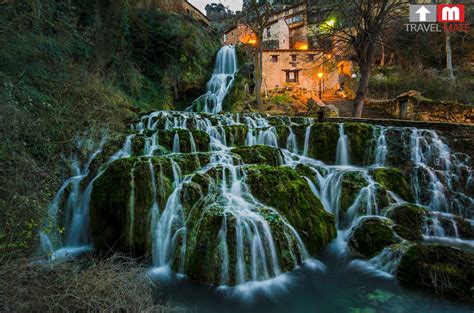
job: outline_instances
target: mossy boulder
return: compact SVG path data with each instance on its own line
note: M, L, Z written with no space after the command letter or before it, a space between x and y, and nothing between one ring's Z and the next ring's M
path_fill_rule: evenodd
M411 287L415 285L432 291L436 293L455 298L473 302L474 300L474 252L462 250L458 248L445 246L434 244L419 244L409 248L402 258L397 270L397 277L400 282Z
M280 214L263 206L255 209L252 214L259 215L254 221L258 224L246 223L246 218L240 220L225 208L220 198L214 194L201 198L199 205L199 209L195 209L188 218L188 234L186 242L186 255L184 267L184 271L188 277L194 281L212 284L219 284L234 285L244 281L253 280L251 263L253 254L252 247L253 242L249 234L250 229L255 232L254 226L266 223L271 230L278 265L278 269L284 272L293 270L296 264L301 261L302 255L298 252L296 239L289 234L286 223ZM270 277L260 276L255 279L259 280L269 278L276 273L272 260L269 242L264 239L263 243L266 256L265 263ZM237 265L237 258L239 247L241 247L242 258L244 263L240 269ZM242 241L241 246L238 245L239 237ZM259 236L265 236L261 231ZM240 228L241 234L237 236ZM175 268L179 265L175 264Z
M120 251L139 256L144 255L151 247L151 236L149 230L150 223L149 219L153 198L152 182L150 164L154 167L155 180L158 186L157 200L162 208L165 204L166 200L171 192L172 183L169 178L171 174L171 165L169 160L164 158L155 158L150 160L142 158L129 158L115 161L107 169L93 184L90 206L90 216L91 230L94 244L97 249L106 251L112 248L116 251Z
M373 217L366 217L361 220L358 225L352 229L349 241L349 246L354 256L370 259L387 247L400 241L396 236L392 228L393 226L393 222L385 218Z
M227 146L237 147L240 146L244 146L245 144L246 136L248 132L248 126L244 125L231 125L229 126L222 126L223 131L224 129L225 134L225 138Z
M398 169L394 168L375 168L370 173L376 182L378 183L387 190L394 192L404 200L410 203L414 199L411 188L407 180L405 175Z
M361 171L351 171L343 174L341 185L340 210L341 220L347 211L355 201L360 192L362 188L367 187L368 183L364 173ZM364 213L363 211L359 213Z
M260 145L254 146L245 146L232 149L231 152L240 156L244 164L263 164L268 165L277 166L281 164L283 160L283 155L280 149L268 146Z
M411 129L407 128L389 127L386 131L387 148L388 148L386 161L386 165L392 167L401 169L404 171L411 166L411 150L409 145L411 133Z
M375 145L374 128L372 125L364 123L350 122L344 124L344 131L348 138L348 142L350 158L350 163L354 165L369 165L373 163L373 153Z
M393 220L396 224L394 227L394 229L398 235L408 240L416 241L421 239L422 235L422 231L423 225L427 215L427 209L421 206L414 204L405 203L392 208L387 212L387 216Z
M316 123L311 126L311 131L309 139L308 156L315 159L322 161L328 164L334 164L336 160L336 156L337 144L339 136L339 125L336 123L331 123ZM293 128L296 137L300 152L302 153L304 148L305 138L308 125L300 125Z
M310 254L315 255L335 237L336 233L335 225L333 216L325 211L322 204L313 194L307 182L303 177L299 176L296 170L288 167L256 166L246 168L247 182L253 195L264 204L274 208L287 219L290 224L298 231Z
M210 150L210 139L208 134L204 131L194 130L190 131L186 129L174 129L170 130L158 130L158 144L160 145L169 151L173 151L174 140L176 133L179 137L179 141L180 143L179 147L181 153L187 153L192 152L192 143L191 139L194 139L195 147L197 152L206 152Z

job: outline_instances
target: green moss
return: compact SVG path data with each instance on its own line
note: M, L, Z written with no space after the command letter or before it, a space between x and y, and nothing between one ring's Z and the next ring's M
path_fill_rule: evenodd
M308 156L324 162L328 164L334 164L336 160L336 156L337 144L339 136L339 125L336 123L316 123L311 128L310 142L308 152ZM294 132L296 136L300 151L303 151L307 126L305 125L294 127Z
M180 143L180 153L187 153L192 152L191 141L191 135L194 140L197 152L204 152L209 151L210 139L207 133L202 131L196 130L191 131L184 129L175 129L171 130L158 130L158 143L162 146L169 151L173 151L173 147L175 134L178 134Z
M314 255L335 237L335 231L334 218L328 213L324 209L321 203L312 193L306 180L298 175L295 169L286 167L256 166L252 166L246 169L247 181L253 195L263 203L277 209L299 233L310 253Z
M423 223L424 223L427 214L427 210L423 207L413 204L404 204L395 207L390 210L387 215L390 218L397 224L394 228L398 235L406 239L411 240L419 240L421 239Z
M369 124L361 123L349 122L344 124L344 129L345 133L348 137L348 143L349 147L350 159L351 164L356 165L369 165L373 163L373 153L375 145L374 130L373 126Z
M385 188L387 190L394 192L404 200L410 202L414 200L411 188L404 175L399 169L391 168L376 168L370 172L375 181Z
M235 146L233 147L241 146L245 145L246 136L248 131L248 127L245 125L233 125L229 126L222 126L225 132L226 136L226 140L227 146Z
M386 219L372 217L368 218L364 218L358 225L353 228L349 242L349 246L354 255L359 257L361 256L370 259L380 252L386 247L398 242L399 241L396 237L392 228L393 223Z
M94 243L99 250L107 250L113 247L115 250L134 254L140 256L149 251L151 244L151 236L149 230L150 221L149 217L153 194L149 159L130 158L115 161L94 183L94 187L91 195L90 212L91 230ZM165 172L167 167L162 164L170 162L160 158L152 161L155 169L155 179L160 188L157 196L160 205L164 206L171 191L171 182Z
M254 146L247 146L235 148L231 150L231 152L240 156L244 164L262 164L276 166L280 165L283 158L283 154L279 149L268 146L260 145L256 145Z
M340 217L342 221L348 209L349 209L356 199L361 189L367 186L368 184L365 178L363 173L359 171L352 172L347 172L342 179L341 189L340 208ZM361 208L362 211L366 208ZM359 213L365 213L364 211Z
M404 284L411 286L416 285L420 287L428 289L436 293L468 301L474 301L474 296L473 292L474 288L474 254L457 248L433 244L425 245L420 244L411 247L403 256L397 270L397 278Z

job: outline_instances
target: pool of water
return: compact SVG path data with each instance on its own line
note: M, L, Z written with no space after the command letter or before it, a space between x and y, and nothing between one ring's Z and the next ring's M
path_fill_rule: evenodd
M384 312L450 313L473 312L474 308L464 303L457 303L429 293L400 286L396 279L384 273L371 268L362 262L355 262L329 249L320 256L319 261L314 260L306 263L291 273L285 274L270 281L258 283L250 283L232 288L219 288L193 283L184 278L175 277L164 279L162 275L154 275L160 285L156 301L188 308L195 312L218 313L248 312L255 313L323 313L348 312L361 313Z

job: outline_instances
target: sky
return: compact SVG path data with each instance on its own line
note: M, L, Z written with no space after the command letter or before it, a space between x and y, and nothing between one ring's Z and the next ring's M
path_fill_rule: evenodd
M241 11L242 7L243 0L188 0L189 2L198 8L205 14L205 10L204 9L207 4L214 3L220 3L224 4L225 7L229 6L229 8L233 11Z

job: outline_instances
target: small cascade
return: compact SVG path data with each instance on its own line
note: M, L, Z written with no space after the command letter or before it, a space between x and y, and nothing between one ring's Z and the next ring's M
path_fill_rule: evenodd
M213 75L207 84L207 92L203 95L194 101L193 105L186 110L210 113L218 113L222 111L222 105L225 97L234 80L237 69L237 60L235 48L231 46L224 46L218 52Z
M180 153L180 139L179 134L177 131L174 136L173 143L173 148L172 152L175 153Z
M344 124L340 123L342 124L339 124L339 139L337 144L336 159L336 164L346 166L344 165L349 165L349 158L348 139L346 134L345 136L344 129Z
M303 153L303 156L307 157L308 156L309 148L309 144L311 133L312 123L312 119L308 124L307 129L306 127L305 137Z
M298 149L296 136L293 131L291 127L289 127L290 134L289 135L287 139L287 150L291 152L292 153L296 154L298 153Z
M104 136L99 144L95 149L91 149L86 161L81 167L80 162L76 156L73 156L70 168L73 176L66 180L56 194L48 209L48 215L44 225L40 232L40 239L42 252L47 254L53 259L59 258L77 253L83 252L90 249L90 239L88 227L88 211L93 182L95 178L88 184L84 191L81 188L81 184L88 176L92 162L101 154L107 138ZM67 236L64 241L61 235L61 227L58 222L58 215L62 207L64 208L64 213L66 217L65 226ZM92 144L87 140L79 140L77 149L87 148ZM126 153L123 149L118 152L116 157L122 156ZM65 202L63 202L67 189L70 189ZM127 141L123 148L128 149Z
M385 164L388 151L388 147L386 137L386 133L387 129L384 127L382 127L378 129L380 133L378 137L375 152L375 163L379 166L384 166Z

